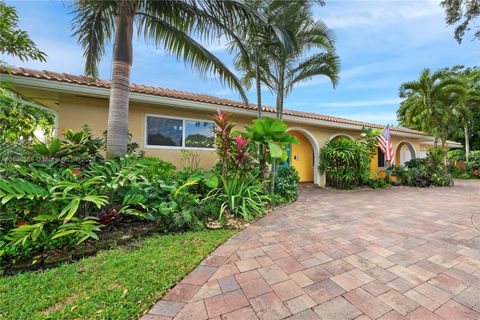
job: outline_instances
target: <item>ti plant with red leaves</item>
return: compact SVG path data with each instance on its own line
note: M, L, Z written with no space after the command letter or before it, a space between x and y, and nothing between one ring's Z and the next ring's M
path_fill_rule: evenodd
M215 144L217 152L221 166L222 174L225 176L227 173L228 167L228 163L230 156L230 149L232 144L232 140L231 133L233 128L235 124L229 121L232 114L220 111L217 111L213 118L215 124L214 133L216 137L215 140Z
M249 147L250 139L239 135L234 138L234 142L233 147L235 151L232 158L233 164L238 170L241 176L251 171L252 167L255 162L255 160L252 156L249 151Z

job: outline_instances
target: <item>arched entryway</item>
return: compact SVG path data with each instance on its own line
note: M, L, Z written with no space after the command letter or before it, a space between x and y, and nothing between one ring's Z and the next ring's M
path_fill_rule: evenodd
M327 140L329 141L335 139L346 138L350 138L351 140L355 140L352 136L346 133L337 133L333 135Z
M405 163L406 162L416 158L416 154L415 149L412 144L408 141L404 140L405 141L400 141L397 145L395 151L395 162L396 166L404 167Z
M288 132L290 134L298 139L299 143L290 145L289 156L289 164L295 168L299 174L300 182L313 182L317 184L319 183L319 179L317 167L318 165L318 157L319 147L314 137L306 130L298 128L290 128Z

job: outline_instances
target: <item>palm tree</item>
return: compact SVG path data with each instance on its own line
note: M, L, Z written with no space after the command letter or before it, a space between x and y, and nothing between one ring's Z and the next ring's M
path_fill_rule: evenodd
M276 102L277 118L282 119L284 102L285 97L292 91L294 86L300 82L309 80L315 76L327 76L334 87L338 84L340 61L336 54L332 31L322 21L314 19L311 1L307 0L289 1L286 5L273 7L269 12L273 18L273 22L281 26L290 33L294 41L295 47L290 52L277 45L272 48L266 58L270 68L265 70L264 81L267 85L277 96Z
M133 59L133 49L132 38L135 31L146 39L151 40L159 47L187 63L202 75L209 73L217 74L222 82L237 90L245 102L247 101L240 81L222 62L197 41L194 37L206 40L225 36L229 39L239 42L232 26L247 25L260 17L239 1L205 0L124 0L112 1L77 0L73 3L74 13L73 26L74 34L84 49L84 56L86 60L85 74L98 77L98 65L105 52L105 43L113 39L113 51L107 139L107 158L114 158L127 153L130 71Z
M477 86L480 85L480 69L476 68L468 68L464 70L454 70L454 76L460 81L465 90L462 94L458 95L458 98L454 108L454 112L458 117L462 124L464 129L465 145L465 151L466 161L469 162L470 144L470 138L469 129L474 113L478 113L480 110L480 88Z
M338 82L339 59L335 52L335 48L332 34L324 23L314 19L312 9L312 2L308 0L299 0L295 1L273 2L265 9L269 21L287 31L293 40L294 47L289 51L279 42L273 41L271 46L264 46L257 56L259 60L257 64L260 68L260 72L250 72L245 75L257 78L257 91L260 81L266 84L269 89L276 94L276 112L278 120L283 118L283 107L285 96L292 91L294 86L300 82L308 80L315 76L322 75L327 76L335 87ZM271 189L274 192L277 167L276 159L272 160ZM324 1L316 1L322 5Z
M431 73L429 69L424 69L418 80L403 83L400 88L400 97L405 98L397 112L401 124L428 132L434 135L434 146L437 146L440 139L440 146L444 149L449 133L449 127L453 114L453 107L458 96L463 94L464 90L461 85L460 81L451 77L445 77L445 73L441 70Z
M288 5L288 2L283 0L245 0L245 4L253 10L255 10L260 14L266 18L265 22L250 24L246 30L238 29L244 50L237 50L236 42L230 42L230 51L236 51L234 59L235 68L244 72L242 81L247 88L252 87L252 79L255 79L255 83L257 99L257 109L258 111L257 118L262 119L262 95L261 90L262 78L262 73L268 72L268 65L267 58L269 54L269 50L273 45L277 45L287 52L293 51L294 42L287 30L273 21L274 16L271 11L283 5Z

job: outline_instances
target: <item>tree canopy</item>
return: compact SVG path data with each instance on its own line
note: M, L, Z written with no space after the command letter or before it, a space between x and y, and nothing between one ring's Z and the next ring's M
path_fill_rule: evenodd
M21 30L18 26L19 18L15 9L13 6L9 6L4 2L0 0L0 53L14 56L19 58L21 61L32 60L46 61L46 54L38 49L36 45L30 38L26 31Z
M432 73L429 69L425 69L421 74L418 80L407 82L401 85L399 95L404 98L397 113L398 119L401 125L412 129L421 130L431 134L435 137L435 144L445 145L447 139L462 142L468 150L468 139L475 150L480 146L479 118L480 112L480 71L479 67L468 68L460 66L438 70Z
M472 30L472 26L479 17L480 15L480 0L443 0L440 5L445 8L446 12L446 21L448 25L456 25L455 32L455 39L460 43L464 37L465 33ZM476 39L480 39L480 31L479 24L475 26L474 36Z

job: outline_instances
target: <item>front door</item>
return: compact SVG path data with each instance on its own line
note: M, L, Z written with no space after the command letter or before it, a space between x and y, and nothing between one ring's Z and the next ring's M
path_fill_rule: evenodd
M290 131L289 133L297 138L300 144L291 144L290 149L290 163L297 171L299 175L300 182L313 182L314 178L314 161L313 150L310 141L302 133L295 131Z

